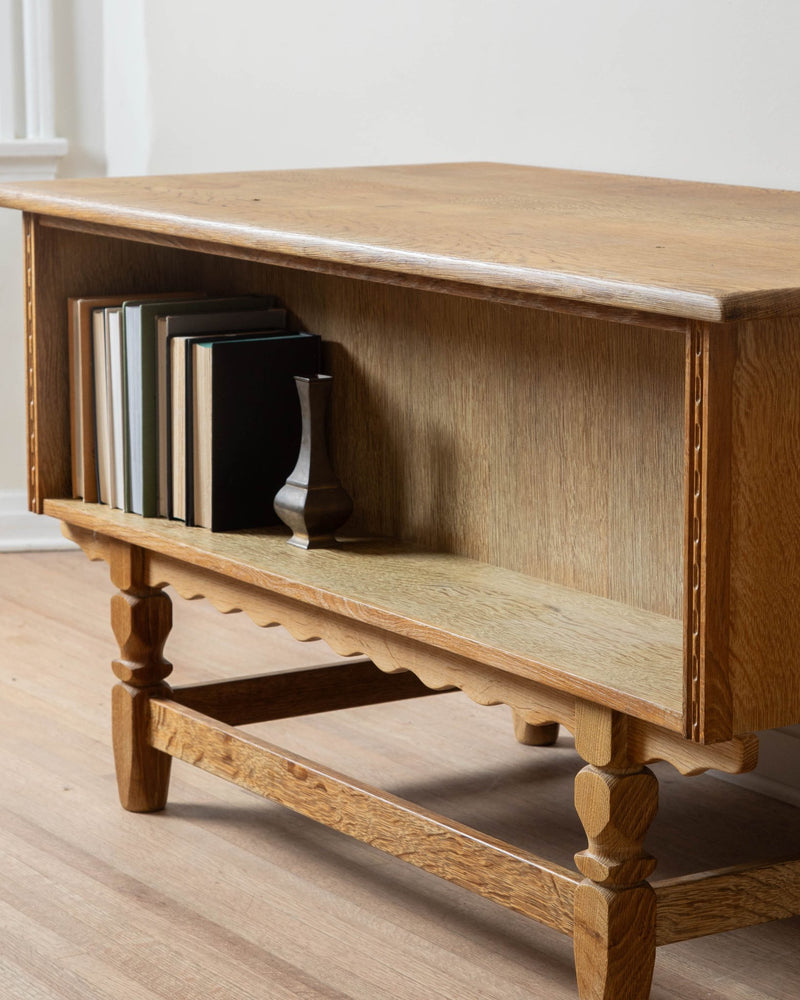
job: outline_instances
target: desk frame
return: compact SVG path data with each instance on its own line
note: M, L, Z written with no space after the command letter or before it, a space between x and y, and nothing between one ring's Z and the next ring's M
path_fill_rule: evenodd
M711 768L736 774L751 769L757 759L757 740L753 735L707 746L691 744L668 730L532 683L492 675L483 664L449 656L430 655L423 671L424 684L400 665L408 660L406 644L398 637L342 625L335 614L289 607L261 587L232 584L217 574L86 528L64 522L63 531L93 559L106 559L117 593L112 599L112 625L121 651L112 668L119 681L113 690L114 748L121 804L130 811L158 811L166 805L172 757L177 758L285 806L573 937L579 993L582 1000L644 1000L649 995L656 947L800 913L800 860L753 864L651 883L647 881L657 862L644 850L644 838L658 806L657 780L646 764L665 760L688 776ZM506 702L515 714L518 738L537 745L553 740L555 724L573 732L577 751L588 764L576 777L575 800L589 846L576 856L577 872L535 856L236 729L238 725L446 692L455 686L483 704ZM174 688L165 682L173 667L162 657L172 620L167 584L186 598L204 597L224 613L240 608L259 626L282 624L300 640L319 635L342 654L357 654L374 647L372 660Z
M114 663L114 745L121 802L134 812L163 809L174 755L574 936L578 989L583 1000L646 1000L657 946L800 912L800 860L766 863L657 882L643 841L657 808L657 783L647 764L665 760L687 775L711 768L738 774L755 765L758 730L800 723L800 574L777 571L786 553L800 553L800 272L800 195L489 164L444 165L179 178L72 181L3 187L0 203L24 210L30 509L57 517L90 558L107 560L115 587L111 618L121 653ZM418 602L413 558L399 603L392 590L401 559L394 559L375 601L366 560L309 582L300 563L291 575L277 549L256 555L248 538L235 553L191 531L71 501L67 297L188 289L276 294L331 345L331 368L346 404L332 421L334 459L370 536L390 535L431 552L435 567ZM546 745L563 724L587 765L576 778L575 800L588 842L569 871L239 732L238 724L453 689L483 704L508 704L521 741ZM167 585L184 598L205 597L221 611L242 610L259 625L282 624L297 639L324 638L338 653L368 658L327 669L172 689L163 649L172 624ZM379 422L385 397L396 402L395 418L423 413L413 437L379 430L377 448L366 442L363 427ZM468 491L459 509L439 497L453 483ZM406 496L397 497L398 469L414 480ZM598 471L610 516L596 504ZM476 388L475 370L493 381L485 393ZM456 389L440 406L434 386ZM452 400L464 402L468 433Z

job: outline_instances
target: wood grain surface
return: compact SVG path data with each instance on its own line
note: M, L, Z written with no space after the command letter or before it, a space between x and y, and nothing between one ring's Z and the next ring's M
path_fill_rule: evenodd
M574 945L579 1000L649 1000L656 954L655 940L656 906L653 892L647 882L618 893L586 880L576 890Z
M147 738L150 698L170 693L165 678L172 672L172 664L162 656L172 623L171 599L161 590L148 587L144 581L144 561L141 551L128 547L127 551L117 548L111 561L111 575L121 588L111 598L111 624L120 652L112 662L112 670L119 681L112 690L112 737L119 798L123 808L136 812L158 811L166 805L172 759L151 747Z
M800 194L497 164L475 163L140 178L71 180L0 187L0 205L255 250L268 257L303 267L390 274L398 283L416 276L485 290L506 289L713 321L772 314L800 307L797 259L800 248Z
M585 877L575 894L574 944L579 1000L648 1000L656 955L656 901L653 889L646 881L658 864L643 842L658 809L658 781L652 772L630 757L629 720L618 713L581 702L576 711L576 749L588 763L575 777L575 808L581 819L588 843L586 848L575 855L575 864Z
M287 533L277 529L217 534L160 519L145 519L99 506L69 500L45 502L46 512L78 527L110 536L168 556L185 564L165 566L164 581L147 577L150 584L174 583L185 596L204 595L229 610L240 607L248 587L266 591L264 608L303 639L322 635L341 653L365 652L381 665L381 649L396 636L579 695L624 703L629 711L679 731L682 725L682 639L680 622L467 559L379 541L354 542L335 549L303 551L286 544ZM375 648L364 649L359 640L358 622L378 630ZM237 580L246 585L242 594L229 584Z
M731 482L732 504L732 536L730 556L730 688L732 693L734 729L762 729L796 723L800 717L800 617L797 610L800 603L800 321L787 318L768 324L763 322L742 324L738 334L738 358L733 380Z
M684 628L687 657L686 688L686 734L699 743L724 740L743 730L734 726L729 668L729 627L731 520L732 389L736 359L736 325L694 324L687 343L686 486L686 551Z
M657 928L657 944L662 945L788 917L800 912L800 861L794 860L779 863L736 867L663 881L655 885L658 915Z

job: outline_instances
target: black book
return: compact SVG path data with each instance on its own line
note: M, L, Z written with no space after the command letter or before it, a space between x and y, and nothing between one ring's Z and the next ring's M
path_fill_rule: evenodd
M192 433L186 437L187 464L191 470L191 522L218 532L278 523L272 502L297 461L301 436L301 416L294 375L311 376L320 371L320 338L314 334L301 333L257 339L213 339L192 343L192 398Z
M192 426L191 343L196 340L251 336L278 335L289 332L286 328L286 309L272 308L267 310L253 309L246 311L205 314L167 315L157 317L157 378L158 386L157 409L158 443L158 514L173 519L186 520L186 466L185 443Z

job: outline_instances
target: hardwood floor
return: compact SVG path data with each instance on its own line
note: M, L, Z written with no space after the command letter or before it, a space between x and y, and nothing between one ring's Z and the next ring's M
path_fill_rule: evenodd
M0 555L0 843L0 999L5 1000L140 1000L194 998L201 1000L377 1000L501 1000L574 1000L571 940L176 761L167 811L157 815L128 815L117 804L109 735L110 660L116 651L109 626L107 570L76 553ZM279 743L566 865L584 844L572 806L572 777L580 765L565 735L553 749L518 746L507 709L477 707L459 694L251 727ZM663 805L647 843L659 860L658 877L798 851L800 811L706 776L687 780L659 767ZM800 994L800 917L659 950L652 1000L795 1000ZM259 630L241 615L221 616L204 603L178 601L167 655L175 665L175 681L203 680L331 659L320 643L296 644L281 630ZM689 816L694 832L690 840L681 830Z

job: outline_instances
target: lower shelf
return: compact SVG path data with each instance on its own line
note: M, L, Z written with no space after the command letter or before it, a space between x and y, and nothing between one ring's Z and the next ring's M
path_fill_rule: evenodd
M604 704L676 732L683 731L683 635L679 621L458 556L423 551L399 543L371 540L346 542L336 549L303 550L287 545L284 530L267 529L219 534L161 519L146 519L77 500L46 500L45 512L70 524L133 544L163 558L163 580L150 579L151 585L173 584L183 596L210 596L192 576L192 569L210 571L223 580L238 582L388 633ZM151 578L159 572L155 558Z

